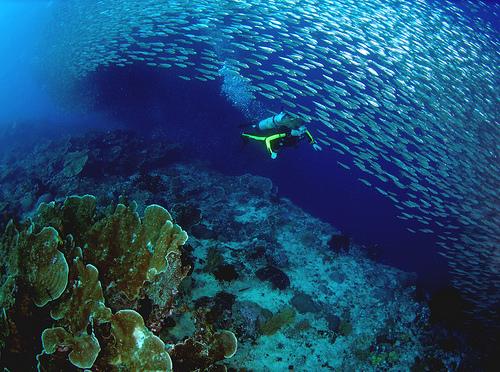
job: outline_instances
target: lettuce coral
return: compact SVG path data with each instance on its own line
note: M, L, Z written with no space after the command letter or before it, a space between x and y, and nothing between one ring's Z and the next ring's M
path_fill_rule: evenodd
M142 221L135 209L135 206L126 206L119 203L114 213L95 223L90 230L87 237L87 246L84 253L90 261L98 266L104 266L110 268L103 273L102 280L109 296L113 299L121 299L132 302L138 298L139 292L146 281L150 281L158 274L166 270L180 260L181 253L180 248L187 239L187 234L178 225L173 224L171 216L163 207L157 205L147 206Z
M33 291L33 301L38 307L42 307L51 301L58 299L66 288L68 281L69 268L64 255L57 247L62 243L58 233L53 227L45 227L38 233L34 232L35 226L29 220L26 228L20 232L16 228L13 222L9 223L2 238L0 248L4 268L1 283L1 304L4 309L10 308L15 301L11 294L20 275Z
M68 356L68 358L73 365L79 368L91 368L96 360L101 349L99 343L94 335L82 334L75 336L71 334L61 327L54 327L43 331L42 336L42 344L45 353L50 354L54 353L58 347L68 347L72 349Z
M34 301L37 306L42 307L51 301L58 299L66 288L68 281L69 268L67 262L63 253L56 248L61 242L58 232L52 227L45 227L37 234L31 234L33 225L29 227L27 235L22 235L20 250L22 252L21 259L21 264L24 270L23 271L34 292Z
M230 331L226 330L222 330L214 334L214 339L213 348L223 351L224 358L230 358L234 356L237 350L238 342L237 344L237 339L234 333Z
M68 352L67 359L76 368L107 370L112 369L136 371L157 370L172 371L172 361L163 341L148 328L142 315L136 311L139 307L139 299L147 299L153 304L155 313L170 314L179 283L190 272L191 264L183 255L187 234L182 228L173 222L170 213L158 204L145 207L143 217L139 216L135 204L118 204L114 210L98 210L95 196L69 196L63 203L41 203L33 221L28 221L18 230L11 221L0 239L0 252L3 264L0 281L2 313L1 321L11 328L16 326L7 318L18 309L24 309L25 304L17 304L13 293L21 282L26 289L25 299L31 295L39 315L42 351L37 357L39 369L52 368L54 363L64 363L54 368L69 368L66 361L55 353ZM206 367L234 355L237 349L236 335L229 331L214 332L210 330L205 338L192 335L199 340L205 340L201 344L203 352L202 365ZM0 334L0 348L9 335L8 329ZM182 349L182 345L170 351L174 355ZM46 322L49 314L53 322Z
M180 248L187 239L187 233L174 223L170 214L166 209L158 205L151 205L145 208L142 220L136 210L135 204L128 205L118 204L113 212L96 221L96 199L90 195L68 197L63 204L43 203L39 208L37 222L41 224L55 226L66 234L71 234L77 244L82 247L86 260L99 267L104 267L108 270L102 272L102 282L107 291L106 296L111 301L132 304L137 298L146 281L152 281L158 274L176 271L175 286L187 273L187 269L179 272L181 252Z
M130 371L172 371L172 362L170 357L165 348L165 345L161 339L153 334L145 325L142 316L134 310L127 309L119 311L113 315L111 324L112 332L115 342L112 353L111 365L123 367Z

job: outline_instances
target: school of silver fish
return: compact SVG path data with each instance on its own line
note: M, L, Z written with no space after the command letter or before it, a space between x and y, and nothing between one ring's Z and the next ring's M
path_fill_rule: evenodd
M221 78L221 71L229 72L248 86L252 99L269 106L280 105L306 119L322 145L338 153L340 166L348 170L356 167L365 173L360 181L390 199L400 211L400 219L419 221L420 228L410 231L437 235L456 287L474 304L473 315L493 323L500 305L500 258L499 173L500 135L498 117L498 40L496 31L488 22L446 1L437 4L423 0L216 0L113 0L91 1L67 0L54 5L54 16L50 29L52 43L43 52L64 76L82 77L102 66L125 66L138 63L161 69L169 69L181 79L205 82ZM466 3L472 10L492 5L476 1ZM493 6L493 12L498 14L498 6ZM340 171L332 165L331 172Z

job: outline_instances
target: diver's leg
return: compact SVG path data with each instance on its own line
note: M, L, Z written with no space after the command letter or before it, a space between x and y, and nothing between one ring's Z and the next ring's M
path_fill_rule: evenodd
M273 151L273 147L272 145L273 141L279 140L280 139L286 136L286 134L284 133L280 133L276 134L266 137L265 141L266 147L272 159L276 159L277 155L277 152Z

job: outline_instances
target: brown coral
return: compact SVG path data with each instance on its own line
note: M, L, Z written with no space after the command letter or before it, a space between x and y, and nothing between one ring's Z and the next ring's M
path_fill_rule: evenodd
M49 302L59 298L67 286L69 269L67 262L62 252L57 249L61 241L58 232L52 227L45 227L37 234L31 233L35 225L31 225L27 231L21 235L20 241L21 266L24 274L34 293L34 302L37 306L41 307Z
M43 356L38 357L40 365L64 359L51 355L58 351L69 351L68 359L77 368L106 368L112 365L132 371L155 370L171 370L171 360L162 341L147 328L141 315L130 308L136 306L139 295L153 295L152 299L155 306L166 311L164 301L172 305L177 285L189 272L190 266L182 258L181 246L185 243L188 234L173 222L170 213L161 206L153 205L146 208L142 219L138 216L135 205L118 204L115 211L98 220L96 213L96 198L90 195L68 197L63 204L53 202L40 205L34 223L28 220L18 232L13 223L9 224L0 242L2 256L8 264L7 276L2 276L1 289L3 295L13 291L21 283L26 289L26 294L33 293L35 304L40 307L54 300L50 314L55 321L55 325L42 331ZM159 283L165 291L165 297L155 290L143 290L145 284L154 281ZM1 305L7 310L14 305L14 297L3 296ZM231 348L220 347L224 342L216 347L222 357L232 353ZM64 243L60 237L58 231L66 237ZM118 312L114 315L107 304ZM99 358L102 343L103 347L102 357ZM70 269L66 260L72 263ZM31 299L26 296L28 305Z
M71 349L71 351L68 356L69 359L72 364L79 368L91 368L93 365L101 349L99 343L94 335L82 334L75 336L71 334L61 327L55 327L43 331L42 336L42 344L45 353L50 354L54 353L58 347L67 347Z
M74 260L79 276L73 288L70 297L61 302L56 308L51 311L51 316L58 321L59 327L47 329L42 333L42 342L45 353L50 354L54 353L58 347L68 347L72 349L69 359L72 364L80 368L91 368L101 349L98 341L93 332L89 335L87 329L90 323L92 330L94 325L109 322L111 318L111 310L105 306L103 293L98 277L98 271L94 266L89 264L85 266L79 257Z
M133 310L120 310L112 317L112 334L115 340L113 348L111 364L117 366L121 366L130 371L172 371L172 362L168 353L162 340L156 336L144 325L144 321L141 315Z
M139 292L147 280L151 280L159 273L166 271L168 267L175 266L180 260L181 253L180 246L184 244L188 235L177 225L172 223L170 214L162 207L155 205L146 208L144 218L141 220L134 207L128 207L119 203L114 213L98 222L92 227L88 235L88 247L85 251L85 256L99 267L109 267L103 274L103 283L107 289L112 299L125 297L132 302L138 298Z

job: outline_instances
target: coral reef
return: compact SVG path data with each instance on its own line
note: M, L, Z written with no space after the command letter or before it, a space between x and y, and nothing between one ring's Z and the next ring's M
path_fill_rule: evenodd
M441 348L429 334L429 308L416 300L414 277L373 261L352 241L331 226L305 213L288 200L280 197L269 179L252 175L224 176L199 164L175 162L178 147L163 141L118 131L49 141L39 140L33 150L27 147L25 157L6 156L0 166L2 209L16 220L3 224L4 232L0 237L0 364L11 370L31 370L37 363L40 370L66 370L76 367L97 370L231 370L242 369L260 371L285 370L426 370L438 365L451 369L463 362L460 343ZM440 345L450 338L443 334Z
M45 370L54 364L61 363L56 354L60 352L68 353L68 361L76 367L86 369L96 365L104 369L106 365L134 371L151 370L172 370L172 362L164 342L147 328L142 315L137 312L140 298L149 298L154 305L168 313L172 310L155 290L148 291L148 284L154 281L168 288L169 298L176 293L177 287L190 271L191 267L182 260L182 248L188 235L175 223L167 210L158 205L147 205L141 218L137 212L135 202L129 205L119 204L112 210L97 211L96 198L90 195L68 197L62 202L41 203L32 223L29 219L18 232L12 221L8 224L1 240L0 251L5 258L5 269L2 273L2 313L8 318L17 306L13 288L21 282L38 308L47 307L52 322L41 316L39 322L50 326L41 333L42 352L37 356L39 369ZM228 358L236 352L236 340L233 333L222 330L212 336L211 350L223 350L223 355ZM3 320L8 328L2 333L1 346L10 348L8 336L15 332L16 324ZM203 364L207 367L219 359L214 357ZM58 231L67 236L64 242Z

